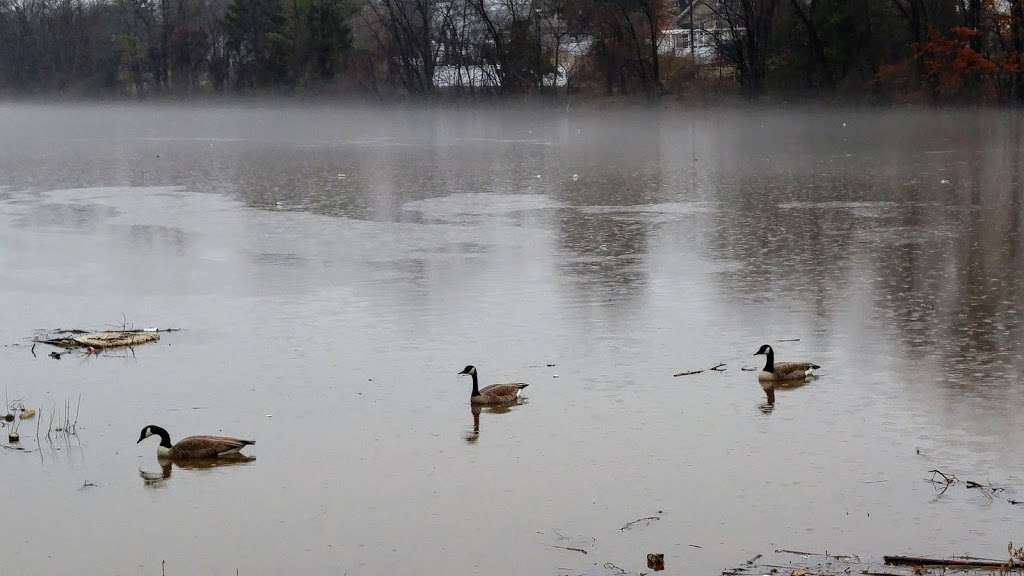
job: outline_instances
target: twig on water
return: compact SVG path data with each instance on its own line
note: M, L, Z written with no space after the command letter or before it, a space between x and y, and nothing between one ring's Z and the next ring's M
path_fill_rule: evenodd
M701 370L687 371L677 373L673 374L673 377L677 377L684 376L699 374L705 371L702 368Z
M927 481L935 485L939 495L943 494L952 485L958 482L957 476L950 474L946 474L937 469L934 469L929 471L933 475Z
M79 394L76 409L76 415L74 421L72 425L72 433L77 435L77 426L79 417L81 401L81 394Z
M647 522L655 520L660 520L660 516L648 516L631 521L626 524L620 528L620 531L624 531L630 529L636 525L642 522Z
M759 553L746 562L747 565L752 565L759 559L764 555Z
M716 365L706 369L702 369L690 371L686 371L673 374L673 377L685 376L699 374L703 372L708 371L725 372L726 363L720 363Z
M976 488L992 492L997 492L1005 489L1001 487L996 487L991 485L987 485L973 481L968 480L964 482L967 489Z
M549 545L549 547L561 549L571 551L579 552L587 556L588 552L581 548L572 547L568 547L555 545Z
M773 552L778 553L795 554L805 556L823 556L829 558L834 558L840 560L854 561L859 562L860 560L859 556L853 555L841 555L830 554L827 550L823 553L818 553L784 549L777 549Z
M627 574L629 572L611 562L607 562L602 566L608 570L613 570L619 576Z

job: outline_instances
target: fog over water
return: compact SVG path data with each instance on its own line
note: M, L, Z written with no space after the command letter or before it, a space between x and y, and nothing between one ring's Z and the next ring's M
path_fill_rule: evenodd
M21 425L22 446L35 452L0 451L7 536L0 540L0 557L13 574L161 574L235 574L612 574L607 562L637 573L649 552L664 552L669 574L712 574L776 547L877 557L888 554L1005 556L1006 541L1023 539L1024 511L1005 501L1024 498L1020 448L1024 440L1024 350L1021 315L1024 306L1024 117L1015 112L926 110L592 110L335 108L282 105L213 106L1 104L0 117L0 375L5 397L45 410L82 396L78 437L36 445L34 421ZM175 439L202 432L255 438L254 462L233 466L160 469L153 441L134 443L145 424L164 425ZM38 329L119 326L123 314L133 325L183 328L135 351L48 358L49 347L27 345ZM764 361L751 355L764 342L774 345L779 360L810 360L823 366L820 379L766 401L752 371ZM482 383L528 381L521 405L472 413L469 382L455 375L468 363L478 366ZM958 486L939 496L926 479L934 468L1007 489L993 497ZM672 377L725 362L727 371ZM628 521L654 514L661 519L620 531Z

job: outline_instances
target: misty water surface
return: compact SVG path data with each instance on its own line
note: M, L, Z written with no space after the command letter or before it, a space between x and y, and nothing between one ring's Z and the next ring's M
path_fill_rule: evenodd
M8 574L161 574L226 574L611 574L605 563L644 572L646 552L665 552L669 574L710 574L776 547L877 557L887 553L1004 555L1007 541L1023 539L1024 511L1005 500L1024 497L1020 461L1023 427L1022 117L1014 113L927 111L573 111L345 109L272 106L207 107L2 105L0 115L0 367L5 398L45 409L82 396L79 436L26 453L0 449L5 530L0 557ZM26 345L37 329L120 325L123 317L135 325L184 328L134 352L53 360ZM254 462L240 466L160 470L153 441L135 445L142 425L166 426L173 437L217 432L257 439ZM780 395L771 410L750 371L759 344L775 344L779 359L812 360L824 366L820 380ZM467 382L455 376L467 363L478 366L483 382L528 381L527 402L507 410L483 410L475 432ZM993 497L959 486L939 496L925 479L932 468L1007 488ZM671 377L723 362L727 372ZM35 450L34 425L22 426L23 446ZM628 521L653 514L662 519L620 531Z

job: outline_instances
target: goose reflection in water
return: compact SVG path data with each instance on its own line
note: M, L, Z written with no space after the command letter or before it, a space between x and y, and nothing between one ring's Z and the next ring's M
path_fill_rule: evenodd
M467 432L464 438L468 443L474 443L479 439L480 433L480 415L482 411L491 414L504 414L509 412L519 406L526 404L528 401L524 398L520 398L513 402L504 404L484 406L472 403L470 407L473 418L473 424L472 429Z
M175 460L164 458L159 458L160 472L139 469L139 474L143 481L145 486L155 488L163 486L171 477L173 468L202 471L216 468L246 465L256 460L254 456L238 455L237 456L208 459Z
M805 380L795 380L780 382L770 383L769 387L765 387L765 381L759 381L766 394L767 398L766 402L758 404L758 410L764 414L771 414L775 407L776 396L774 392L778 391L784 393L803 387L812 381L806 378Z

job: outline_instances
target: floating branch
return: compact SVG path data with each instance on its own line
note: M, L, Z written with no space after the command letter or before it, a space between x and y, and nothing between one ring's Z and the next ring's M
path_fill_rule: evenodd
M827 550L823 553L818 553L801 551L784 549L777 549L773 552L778 553L792 554L804 556L820 556L828 558L833 558L839 560L860 562L859 556L853 555L840 555L830 554Z
M944 493L951 486L959 481L955 475L944 473L938 469L934 469L929 471L933 475L927 481L935 485L940 495Z
M581 548L572 547L568 547L555 545L549 545L550 547L555 548L582 553L582 554L587 555L588 553L587 551Z
M673 377L685 376L698 374L707 371L725 372L726 363L720 363L716 365L709 368L691 371L686 371L673 374Z
M1000 487L996 487L991 485L987 485L973 481L967 480L965 483L965 487L969 489L975 488L990 492L996 492L1001 491L1006 489Z
M611 562L607 562L602 565L607 570L611 570L615 572L616 576L623 576L629 573L629 572Z
M620 531L628 530L640 523L653 521L660 520L660 516L649 516L634 520L626 524L620 528Z

